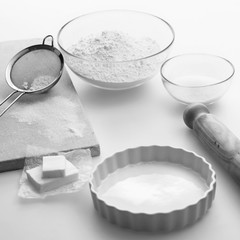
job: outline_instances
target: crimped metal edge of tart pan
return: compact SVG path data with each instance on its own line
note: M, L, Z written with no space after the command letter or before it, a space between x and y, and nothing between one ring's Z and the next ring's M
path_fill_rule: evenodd
M148 231L152 232L159 231L171 231L183 228L188 225L192 224L202 217L212 205L212 202L215 196L216 186L216 175L210 163L209 163L202 157L194 153L183 149L170 147L171 146L143 146L135 148L131 148L117 153L107 158L97 166L92 176L90 183L90 189L94 206L97 212L108 221L122 227L140 231ZM181 164L186 167L190 168L201 175L208 185L208 189L200 199L195 203L181 209L177 209L169 212L159 212L151 214L141 212L136 213L116 208L118 207L108 205L105 201L99 198L96 189L109 174L115 172L117 169L122 168L130 164L136 164L140 162L149 162L151 161L168 161L174 163Z

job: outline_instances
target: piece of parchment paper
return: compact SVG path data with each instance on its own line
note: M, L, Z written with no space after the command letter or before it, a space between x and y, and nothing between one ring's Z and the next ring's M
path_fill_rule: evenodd
M20 178L20 184L18 194L19 197L29 199L44 198L50 196L61 194L71 193L75 192L80 191L84 184L88 182L94 169L95 163L94 165L94 160L91 156L91 153L89 149L84 149L74 150L66 152L57 152L51 155L64 155L66 159L72 163L79 171L79 179L76 181L47 192L39 193L32 185L28 180L26 173L26 170L42 165L42 156L36 157L29 157L35 152L36 148L35 146L28 146L26 155L25 164L22 174Z

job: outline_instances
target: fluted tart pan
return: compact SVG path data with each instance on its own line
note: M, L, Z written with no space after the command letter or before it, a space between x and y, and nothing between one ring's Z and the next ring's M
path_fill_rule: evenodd
M216 177L211 165L203 158L194 153L182 149L165 146L144 146L133 148L117 153L106 159L96 167L90 182L90 189L94 206L98 213L110 222L126 228L141 231L171 231L176 229L180 229L195 222L204 215L211 206L215 195L216 185Z

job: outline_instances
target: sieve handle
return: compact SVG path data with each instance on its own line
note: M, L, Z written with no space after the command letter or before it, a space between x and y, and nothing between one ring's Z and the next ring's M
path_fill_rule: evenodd
M206 106L202 104L193 104L188 106L185 110L183 118L186 125L193 130L200 141L215 155L216 159L220 161L226 169L234 178L240 184L240 140L222 123L212 114L211 114Z
M54 44L52 43L54 42L53 37L52 35L47 35L43 40L42 44L45 45L45 43L46 39L51 38L51 46L53 47Z
M0 117L14 104L17 100L25 94L25 92L23 92L17 96L11 103L12 104L10 104L0 113ZM2 105L10 98L16 93L19 91L14 91L6 97L0 104L0 106Z

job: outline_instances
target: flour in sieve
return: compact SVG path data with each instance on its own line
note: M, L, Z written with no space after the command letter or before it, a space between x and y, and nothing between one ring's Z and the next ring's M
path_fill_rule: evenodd
M158 69L159 63L157 57L149 58L145 57L158 53L161 49L157 42L149 37L145 37L137 39L125 33L116 31L103 31L99 33L89 35L84 38L80 38L78 42L69 48L69 52L78 57L79 59L71 57L68 58L68 62L70 66L74 71L83 76L91 79L109 82L130 82L150 77L154 75ZM138 59L140 60L131 61L131 60Z
M34 91L42 89L46 87L52 83L55 79L53 76L47 75L41 75L43 76L39 76L35 78L34 79L30 86L29 86L28 82L24 82L22 85L22 86L24 89Z

